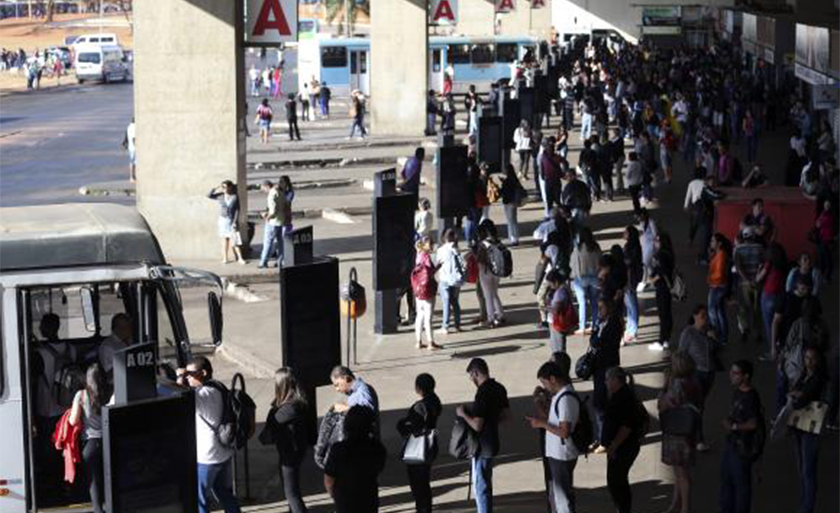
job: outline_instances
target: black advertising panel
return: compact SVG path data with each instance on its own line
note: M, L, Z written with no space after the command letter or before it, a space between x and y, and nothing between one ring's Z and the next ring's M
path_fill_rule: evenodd
M293 232L285 234L283 239L284 247L284 265L298 265L308 263L312 261L314 253L313 254L314 235L312 226L308 226L291 231Z
M548 70L547 79L547 89L548 97L553 100L559 99L559 77L560 79L559 65L554 64L554 65L549 66Z
M541 74L536 74L534 78L534 86L535 104L534 109L535 113L544 114L548 112L548 77Z
M120 404L143 399L151 399L156 397L156 343L152 342L130 346L115 352L113 359L113 372L115 403Z
M468 148L462 145L439 148L437 155L436 196L437 215L438 219L467 216L470 204L467 169Z
M103 408L103 456L106 510L112 513L193 513L198 510L196 490L197 486L194 394L184 393L168 397L135 402Z
M504 99L502 112L503 116L503 135L505 144L504 149L510 150L516 148L513 139L514 133L521 121L519 100L513 99Z
M533 122L535 113L535 93L534 88L523 87L518 90L518 97L520 104L520 118L528 121L530 126L534 126Z
M502 118L497 116L485 117L481 116L478 121L477 157L480 162L485 162L489 165L491 173L497 173L502 171L504 143L503 135Z
M392 168L383 171L374 173L374 196L377 197L389 196L396 193L396 168Z
M374 290L388 290L408 287L411 270L414 264L414 216L417 204L417 197L410 194L401 194L393 196L374 198L373 223L374 252L373 257L373 280Z
M330 383L329 375L333 367L341 363L341 340L340 327L338 258L319 256L309 263L283 267L280 274L281 365L294 368L300 380L312 386L322 386Z

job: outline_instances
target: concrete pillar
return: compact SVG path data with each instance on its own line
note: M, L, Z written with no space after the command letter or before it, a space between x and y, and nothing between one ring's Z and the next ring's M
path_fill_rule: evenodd
M217 235L218 205L205 197L212 187L227 179L240 185L241 220L247 212L244 121L244 58L241 41L242 3L228 0L167 0L166 5L150 1L134 2L135 27L134 42L135 53L134 74L135 113L137 129L137 205L156 235L167 258L171 260L220 258L220 244Z
M371 75L370 86L371 120L374 133L381 134L416 136L422 134L425 128L425 118L428 65L428 44L426 0L386 0L371 2Z

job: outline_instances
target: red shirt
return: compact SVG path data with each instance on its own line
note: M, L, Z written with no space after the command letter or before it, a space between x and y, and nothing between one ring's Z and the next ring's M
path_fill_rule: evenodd
M777 269L769 263L765 263L765 269L769 269L765 276L764 286L763 290L765 294L780 294L784 292L784 280L781 271Z

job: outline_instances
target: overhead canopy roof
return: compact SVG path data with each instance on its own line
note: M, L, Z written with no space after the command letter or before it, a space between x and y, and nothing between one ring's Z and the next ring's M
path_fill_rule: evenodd
M154 264L164 264L164 258L157 242L145 221L134 208L110 204L60 204L53 205L6 208L0 208L0 272L28 269L148 262Z

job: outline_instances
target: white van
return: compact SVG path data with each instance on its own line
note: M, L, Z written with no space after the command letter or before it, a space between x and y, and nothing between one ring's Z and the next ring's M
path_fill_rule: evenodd
M75 46L91 44L100 45L119 45L116 34L112 33L100 33L98 34L88 34L79 36L73 41L73 45Z
M130 75L128 63L122 48L117 45L102 45L91 44L74 47L76 51L74 63L75 72L78 82L82 83L86 80L99 80L106 82L119 80L126 81Z
M161 373L174 376L174 368L183 367L194 349L212 350L222 342L221 281L216 275L201 271L174 268L167 265L154 234L134 208L107 204L67 204L29 207L0 208L0 513L29 513L65 511L90 512L89 500L83 486L81 492L65 493L60 482L61 464L50 444L53 413L63 413L80 383L56 378L66 370L83 369L104 357L97 349L111 334L111 324L117 315L130 317L133 342L154 343L154 359ZM135 469L118 469L127 473Z

